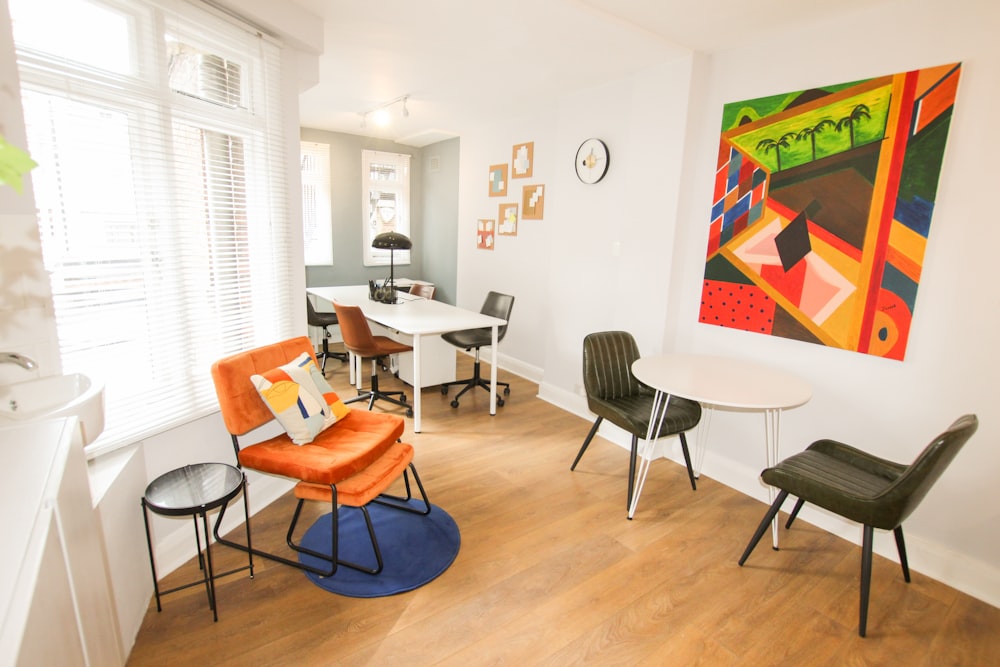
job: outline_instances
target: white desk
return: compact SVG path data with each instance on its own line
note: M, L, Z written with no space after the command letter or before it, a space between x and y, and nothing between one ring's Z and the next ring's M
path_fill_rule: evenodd
M659 431L654 426L662 419L672 394L700 402L704 410L696 441L696 452L703 452L713 408L722 407L762 411L765 419L765 444L767 468L777 463L780 414L782 410L798 407L810 400L812 391L810 385L794 375L759 364L736 359L694 354L664 354L638 359L633 363L632 370L637 379L656 390L644 454L628 517L632 518L651 462L654 439L653 434ZM774 547L778 545L777 520L772 525ZM770 491L773 501L773 487Z
M322 299L343 304L359 306L367 319L413 337L414 359L413 387L414 432L421 432L421 380L420 375L421 337L468 329L489 327L492 331L491 358L491 381L490 414L496 415L496 396L498 328L507 322L505 320L460 308L441 302L399 293L400 303L386 304L368 300L368 286L356 286L336 287L308 287L308 292Z

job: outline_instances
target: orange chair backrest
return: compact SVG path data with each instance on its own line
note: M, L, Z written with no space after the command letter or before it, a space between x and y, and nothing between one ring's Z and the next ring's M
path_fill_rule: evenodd
M260 396L249 378L253 375L266 372L290 361L303 352L311 353L315 362L315 354L309 337L302 336L234 354L212 364L211 372L225 425L230 434L241 436L275 418Z
M421 297L432 301L435 291L435 285L430 285L417 283L410 286L409 293Z
M344 346L352 353L365 358L369 357L378 356L385 353L373 336L367 320L360 307L333 302L334 309L337 315Z

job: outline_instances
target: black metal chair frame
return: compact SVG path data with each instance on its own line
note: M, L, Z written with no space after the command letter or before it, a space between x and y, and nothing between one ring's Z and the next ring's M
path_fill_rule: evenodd
M217 542L236 549L325 577L332 576L340 565L371 575L379 574L383 568L383 560L367 505L355 508L362 512L365 520L376 563L375 568L344 560L339 559L338 516L337 484L332 484L330 505L332 518L331 552L328 554L309 549L294 541L293 537L305 499L299 498L286 534L286 544L295 552L304 553L329 564L329 569L316 567L269 552L252 547L249 540L246 545L223 538L218 532L226 507L222 507L215 523L213 534ZM397 496L389 494L381 494L370 502L419 515L428 515L431 510L431 505L413 462L408 465L409 470L402 473L406 492L405 496ZM420 492L424 507L420 509L406 504L413 496L408 473L412 472L414 480ZM231 435L238 462L240 446L237 435ZM248 517L247 522L248 538L250 522Z
M626 507L631 509L634 487L638 448L638 436L630 433L631 439L628 480L627 502ZM697 490L696 482L697 477L694 473L685 432L679 432L678 435L692 490ZM604 419L604 416L598 416L587 435L570 469L572 472L576 467Z
M381 362L381 357L374 357L370 359L371 366L370 389L358 389L355 397L344 400L345 404L368 400L368 411L372 410L376 400L384 400L406 409L406 416L413 417L413 410L404 391L385 391L380 388L379 383L378 368Z

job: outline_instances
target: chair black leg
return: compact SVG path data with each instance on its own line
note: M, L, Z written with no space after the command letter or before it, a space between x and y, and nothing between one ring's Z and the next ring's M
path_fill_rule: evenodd
M592 439L596 433L604 417L598 416L585 439L576 457L571 466L570 471L574 470L579 461L588 447Z
M905 582L910 583L911 579L909 570L904 538L902 528L901 526L897 526L893 531L902 568Z
M873 533L875 529L871 526L865 524L863 534L860 593L859 630L859 636L866 637L866 630L870 589L872 564Z
M781 506L789 494L787 490L781 490L764 517L750 541L738 562L741 567L744 564L748 557L767 530L772 521L779 511Z
M344 405L363 400L368 400L368 411L372 410L376 400L385 400L398 406L406 408L406 416L413 416L413 409L407 402L407 398L405 392L401 391L380 391L376 365L376 361L372 360L372 374L370 378L371 389L367 391L363 390L358 390L358 395L349 399L344 400Z
M696 478L694 474L685 433L681 432L679 434L681 446L687 469L692 490L697 490L696 483Z
M442 395L447 395L449 388L453 386L461 385L463 388L454 397L451 403L452 408L459 408L459 398L471 389L478 387L482 388L489 392L491 389L491 383L482 377L481 373L480 350L476 348L473 374L472 378L447 382L440 385ZM510 393L510 384L505 382L497 381L497 388L502 387L505 395ZM502 407L505 401L498 391L496 396L497 406Z
M631 445L628 480L627 499L626 509L629 510L632 504L638 447L638 437L632 434L631 441Z
M789 529L797 516L800 510L804 504L804 502L800 497L796 503L785 525L785 529Z

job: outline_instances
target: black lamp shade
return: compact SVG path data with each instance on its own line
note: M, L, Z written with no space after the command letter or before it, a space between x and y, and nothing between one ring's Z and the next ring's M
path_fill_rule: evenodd
M380 234L374 237L372 244L372 248L396 250L395 249L407 250L412 248L412 241L406 236L394 231Z

